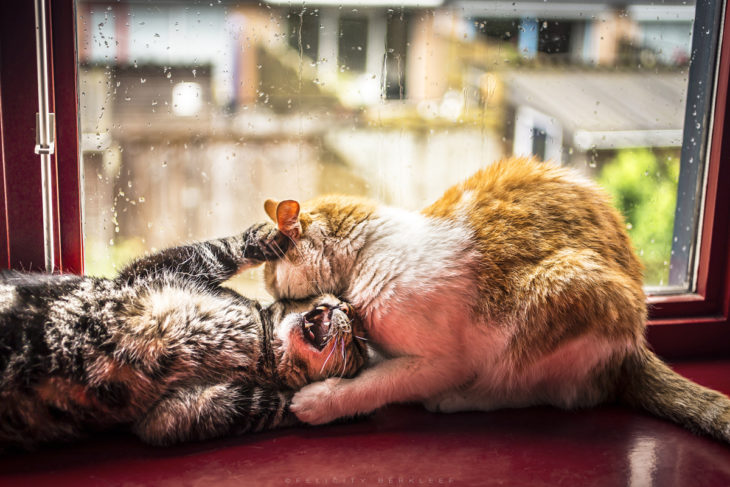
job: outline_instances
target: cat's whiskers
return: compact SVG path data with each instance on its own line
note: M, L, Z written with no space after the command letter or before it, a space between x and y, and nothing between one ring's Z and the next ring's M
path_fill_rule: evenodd
M322 374L336 347L336 343L334 344L333 344L332 348L329 354L325 360L320 371L320 374Z
M302 255L299 246L298 242L293 239L289 238L289 239L299 258L300 259L297 259L298 264L292 261L286 253L284 253L283 257L290 265L294 267L298 267L301 263L302 259L301 258Z
M344 375L346 371L347 361L347 356L345 350L345 339L341 337L341 345L343 361L343 365L342 370L340 374L341 379Z
M319 285L317 280L311 280L310 282L317 291L316 295L317 294L322 295L322 294L326 294Z
M286 254L286 252L280 247L276 241L274 241L273 244L274 245L278 255L285 260L291 264L293 264L289 258ZM290 240L294 245L295 249L296 247L296 243L295 241L290 239Z

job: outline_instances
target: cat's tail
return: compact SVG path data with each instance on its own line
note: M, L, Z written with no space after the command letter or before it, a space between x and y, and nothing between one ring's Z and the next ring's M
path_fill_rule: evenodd
M730 443L730 399L721 393L696 384L673 371L652 352L646 348L626 358L624 362L619 396L628 405L645 410L655 415L675 422L694 432L706 434L722 441Z

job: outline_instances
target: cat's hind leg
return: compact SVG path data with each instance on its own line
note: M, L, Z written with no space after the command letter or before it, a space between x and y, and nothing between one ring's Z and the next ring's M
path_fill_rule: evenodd
M255 386L238 383L212 384L192 385L174 391L161 400L139 421L133 427L133 431L145 442L158 445L167 445L184 441L209 439L222 436L252 432L293 424L297 421L288 410L292 393L273 388Z
M517 294L518 305L512 319L515 326L505 359L509 372L508 380L482 384L479 389L495 390L511 401L528 398L532 404L544 404L568 409L593 406L612 398L617 386L617 370L622 358L643 346L646 311L645 299L640 280L631 276L627 270L591 250L565 248L539 263L531 273L526 273Z
M521 373L534 362L553 353L573 341L582 337L601 337L603 340L592 340L597 344L603 344L603 348L615 346L634 347L643 342L643 337L646 308L641 282L628 276L626 270L612 264L592 250L578 250L566 248L539 263L517 283L515 295L516 306L511 320L515 325L510 345L510 359L516 372ZM596 350L585 346L581 351L590 359ZM564 364L568 370L575 369L578 364L568 361ZM560 356L576 358L569 354L559 354Z
M626 345L596 334L586 334L560 344L556 349L527 366L497 380L487 373L468 388L455 389L423 401L424 406L431 412L450 413L464 411L490 411L509 408L520 408L541 405L548 405L564 409L570 409L592 407L615 398Z
M590 407L610 399L616 388L617 370L623 356L642 345L645 310L643 295L640 284L590 250L563 249L536 265L530 273L525 273L517 288L515 311L508 321L513 323L510 340L504 354L495 362L483 362L478 368L477 377L469 388L455 388L423 402L429 410L443 412L474 410L485 411L534 405L550 405L562 408Z

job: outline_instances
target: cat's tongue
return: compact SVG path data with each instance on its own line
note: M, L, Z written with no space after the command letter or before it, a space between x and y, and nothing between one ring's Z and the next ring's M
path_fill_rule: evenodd
M330 327L332 311L329 307L321 306L304 315L303 331L304 339L321 351L326 343Z

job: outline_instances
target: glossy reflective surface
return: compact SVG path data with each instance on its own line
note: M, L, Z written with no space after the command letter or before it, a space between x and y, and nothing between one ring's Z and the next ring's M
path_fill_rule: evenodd
M168 448L150 448L129 436L111 435L68 446L44 449L34 453L0 458L0 485L176 485L463 485L670 486L675 485L712 486L730 485L730 446L699 437L669 423L617 407L604 407L588 411L568 412L545 408L447 415L430 414L415 406L397 406L355 423L315 428L303 428ZM730 361L679 363L676 370L705 385L730 393Z

